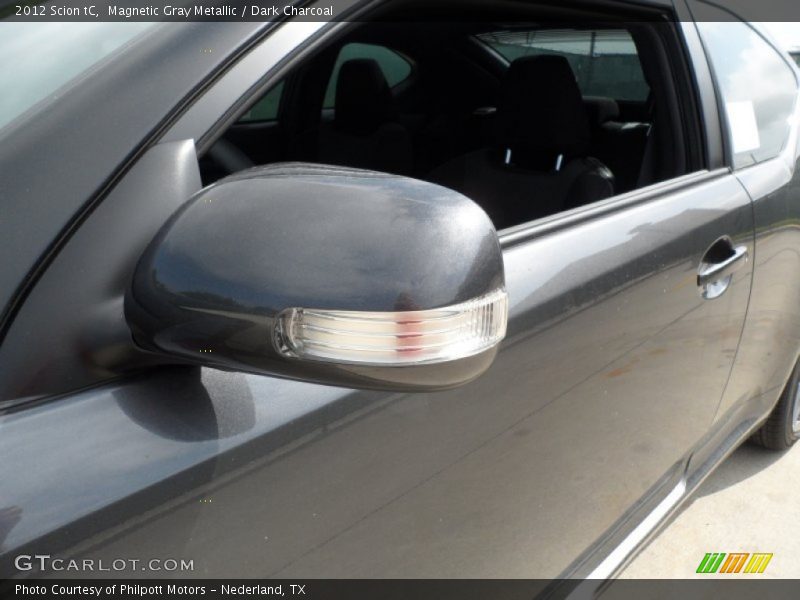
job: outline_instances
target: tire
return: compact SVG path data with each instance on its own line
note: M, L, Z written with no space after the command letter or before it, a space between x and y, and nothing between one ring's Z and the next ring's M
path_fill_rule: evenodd
M755 443L771 450L785 450L792 446L800 437L800 361L798 361L786 386L781 395L777 404L766 421L751 439Z

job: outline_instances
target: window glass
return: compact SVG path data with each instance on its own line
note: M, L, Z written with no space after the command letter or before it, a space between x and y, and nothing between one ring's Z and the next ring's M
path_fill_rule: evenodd
M776 156L783 149L790 131L789 119L794 115L794 106L797 90L797 83L794 73L778 52L756 32L743 22L697 22L706 47L721 94L727 119L735 167L739 168L760 162Z
M249 122L272 121L277 119L285 82L281 81L256 103L251 108L247 113L240 117L239 122Z
M567 58L575 74L582 93L587 96L604 96L619 100L642 101L647 99L649 91L641 66L633 39L626 30L532 30L528 31L511 31L482 34L477 36L509 61L520 57L543 54L558 54Z
M333 108L335 104L336 88L340 68L343 63L351 59L370 58L377 61L390 87L394 87L408 78L412 70L412 66L406 59L396 52L384 46L358 43L349 43L342 48L337 58L326 92L323 107L328 108Z

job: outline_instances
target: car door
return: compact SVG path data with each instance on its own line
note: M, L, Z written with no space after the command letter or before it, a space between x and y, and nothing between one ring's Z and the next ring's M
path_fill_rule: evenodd
M737 177L752 198L757 236L756 265L748 319L733 375L716 417L720 423L757 422L775 405L794 367L800 342L800 316L798 303L800 264L796 250L798 242L797 220L800 216L797 187L798 74L789 57L773 46L760 30L704 2L692 2L692 9L698 20L697 24L717 80L717 88L723 110L729 159ZM757 75L770 84L753 86L748 83Z
M160 368L21 408L0 417L2 506L16 509L6 524L2 558L4 573L26 576L40 571L16 559L21 553L114 560L142 560L155 576L252 577L547 577L585 573L651 509L681 497L684 468L693 448L711 424L735 357L750 291L753 226L750 199L728 169L702 170L625 196L500 233L510 304L508 335L492 368L477 381L452 391L424 394L395 394L342 389L210 369ZM139 160L70 241L31 294L14 324L19 336L47 328L47 301L77 269L76 256L87 256L134 226L126 215L141 214L142 202L174 174L181 174L164 211L199 186L191 138L202 141L222 113L207 116L227 93L235 102L254 85L241 75L275 62L281 28L218 82ZM107 300L109 320L119 318L112 297ZM126 561L117 574L142 574ZM36 363L35 348L26 351L25 361ZM45 567L43 575L64 575ZM11 331L4 344L20 338Z
M175 369L90 391L3 417L2 448L9 460L3 468L5 506L25 507L6 540L6 562L25 548L40 553L113 560L191 560L195 577L350 577L552 577L582 566L575 558L606 542L638 502L649 508L680 487L687 454L711 424L737 346L749 290L749 269L738 270L724 295L704 300L696 286L697 269L709 244L724 234L750 250L749 200L728 174L694 176L680 186L653 191L639 204L556 230L503 236L510 307L509 335L493 367L478 381L448 393L396 395L345 390L249 375ZM188 576L179 571L157 575Z

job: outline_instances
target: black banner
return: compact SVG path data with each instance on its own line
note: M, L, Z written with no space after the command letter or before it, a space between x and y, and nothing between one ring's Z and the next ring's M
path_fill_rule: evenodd
M31 22L146 22L157 21L172 22L203 21L280 21L289 19L301 21L347 21L353 18L355 8L371 2L351 0L64 0L0 0L0 19L8 21ZM751 21L800 22L800 4L795 0L728 0L718 3L701 0L689 0L688 5L696 9L692 17L697 20L741 19ZM475 0L463 0L463 2L438 3L412 2L411 18L452 20L462 20L466 12L470 19L479 19L482 12L490 10L497 11L498 6ZM720 8L712 17L703 15L703 6L714 6ZM509 18L513 21L515 12L512 4L506 4ZM384 0L383 5L403 4L403 0ZM539 0L542 5L559 4L553 0Z
M800 581L733 577L724 579L677 580L619 580L607 582L592 580L319 580L312 579L274 580L78 580L34 580L7 581L0 583L0 597L11 599L40 598L57 598L65 600L83 600L88 598L152 600L166 598L202 598L210 600L241 597L252 598L285 598L311 600L520 600L560 598L582 600L597 597L614 600L664 599L679 598L683 600L722 598L726 600L747 600L755 598L786 599L800 597Z

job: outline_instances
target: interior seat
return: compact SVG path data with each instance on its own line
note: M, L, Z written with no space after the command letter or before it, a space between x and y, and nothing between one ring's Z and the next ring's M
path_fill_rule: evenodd
M495 119L494 143L489 147L457 157L432 171L427 179L461 192L480 204L493 220L498 229L599 200L614 195L614 177L610 170L598 160L589 156L591 136L588 116L573 72L566 58L556 55L541 55L520 58L511 63L502 83Z
M590 122L590 126L593 130L601 127L605 124L617 120L620 115L620 110L618 102L612 98L607 97L584 95L583 100Z
M409 174L413 164L411 137L406 127L396 122L393 107L393 100L390 88L378 63L372 59L352 59L343 63L340 69L336 89L334 118L332 123L322 127L319 134L318 157L320 162L337 165L369 169L397 174Z
M589 116L592 135L591 153L611 169L615 177L616 193L627 192L640 186L640 173L649 135L651 130L651 124L646 122L635 122L621 121L619 105L614 99L606 97L584 96L583 100Z

